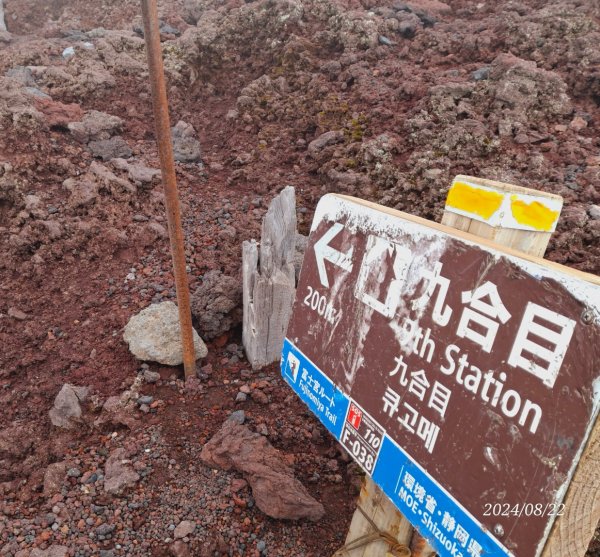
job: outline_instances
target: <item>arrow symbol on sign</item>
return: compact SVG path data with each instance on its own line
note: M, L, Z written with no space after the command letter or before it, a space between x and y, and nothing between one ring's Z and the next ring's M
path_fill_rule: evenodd
M346 271L350 272L353 266L352 262L353 246L347 253L343 253L329 246L329 242L345 227L341 223L336 223L314 244L314 250L321 284L325 287L329 288L329 281L325 265L326 260Z

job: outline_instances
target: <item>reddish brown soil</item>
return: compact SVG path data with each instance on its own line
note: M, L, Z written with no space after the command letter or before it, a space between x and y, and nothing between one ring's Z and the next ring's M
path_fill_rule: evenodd
M0 174L19 184L18 195L0 183L0 408L0 432L26 426L31 444L22 452L0 457L0 548L0 556L61 543L82 557L113 549L115 555L169 555L168 526L187 516L215 517L189 545L193 555L256 555L258 540L266 540L266 555L329 556L342 545L356 501L357 470L279 378L276 365L255 373L226 346L242 342L239 328L208 343L211 374L200 393L185 393L182 369L150 365L161 373L162 382L142 389L162 402L154 414L136 413L136 428L91 427L101 408L90 402L86 427L62 433L47 418L54 399L64 382L89 386L100 402L127 389L141 368L122 340L122 329L131 316L157 299L175 299L167 238L142 241L137 214L166 225L158 186L132 197L103 194L92 208L73 208L62 182L85 174L94 158L49 111L35 125L23 124L3 103L0 91L0 162L11 165ZM373 9L380 34L390 38L393 44L355 44L353 34L333 33L313 2L288 26L237 29L233 14L239 9L276 10L277 2L205 2L217 10L222 26L208 46L196 37L197 51L172 36L166 41L182 45L182 71L168 74L172 121L190 122L199 133L203 164L177 164L177 176L183 210L191 291L213 268L238 278L243 240L259 237L261 219L271 198L286 184L296 186L300 232L307 233L317 200L328 191L350 193L438 221L451 177L463 173L504 180L564 195L566 207L546 257L588 272L600 273L600 143L596 130L600 117L600 75L596 50L600 34L600 13L595 3L563 0L552 7L541 1L482 3L473 0L412 2L423 14L411 38L384 26L386 12L401 4L390 0L330 0L343 14L352 9L364 20ZM297 476L326 508L326 519L316 524L275 521L248 504L252 499L248 489L241 493L246 506L234 505L228 487L233 474L211 472L198 462L199 450L233 409L244 408L252 428L265 429L270 441L287 456ZM6 21L12 36L0 45L0 75L17 65L74 68L81 62L63 60L60 53L75 42L67 32L97 28L130 30L140 19L136 1L5 0ZM131 541L127 551L115 547L119 538L89 541L86 528L73 526L95 500L115 512L124 504L82 492L75 478L58 499L42 496L42 480L47 465L61 460L85 469L103 466L109 451L120 445L145 464L144 449L158 431L160 439L152 446L158 459L127 501L147 501L142 511L122 511L131 524L119 520L121 510L108 521L120 531L137 530L149 540L145 547ZM70 122L79 111L99 110L123 118L125 138L139 163L158 169L147 76L102 60L115 84L90 91L38 79L38 87L58 102L78 106L54 108ZM538 65L513 78L525 92L504 101L499 93L515 61L496 58L504 52ZM161 2L161 18L178 29L195 31L181 1ZM265 381L270 404L234 403L240 385ZM323 132L342 129L346 140L309 157L306 146ZM39 518L61 504L79 509L63 521L68 530L53 530ZM22 215L25 194L41 197L40 214ZM64 227L63 235L51 240L38 223L49 220ZM470 72L491 66L490 79L474 82ZM265 74L270 78L250 91L243 89ZM508 134L499 133L504 121L513 126ZM600 556L597 540L587 555ZM22 319L8 315L14 309L27 315ZM135 58L135 48L125 45L122 50ZM560 93L568 98L557 108Z

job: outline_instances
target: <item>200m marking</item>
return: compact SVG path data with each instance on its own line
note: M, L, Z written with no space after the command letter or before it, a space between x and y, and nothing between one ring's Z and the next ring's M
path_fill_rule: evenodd
M303 302L306 305L320 316L324 317L330 324L335 324L336 318L336 312L331 302L328 302L326 297L310 286L308 286L308 293Z

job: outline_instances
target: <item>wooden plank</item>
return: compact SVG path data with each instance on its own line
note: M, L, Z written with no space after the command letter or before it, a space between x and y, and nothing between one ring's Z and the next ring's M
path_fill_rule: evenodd
M295 294L295 274L294 263L296 234L295 189L288 186L273 200L262 223L261 240L260 247L254 240L244 242L242 248L243 300L243 343L249 361L255 370L279 360Z
M442 223L455 228L532 255L542 257L555 226L562 206L562 197L542 191L533 190L510 184L468 176L459 175L454 180L447 199ZM482 204L490 203L489 207L482 209L476 206L480 196Z
M5 22L4 8L3 4L3 0L0 0L0 31L7 31L7 28Z
M545 198L549 200L553 200L562 201L562 197L559 195L543 191L498 181L494 180L477 177L462 175L457 175L454 181L466 180L475 182L484 186L496 189L503 192L526 195L530 195L536 197Z
M448 212L444 212L442 220L442 224L472 234L481 238L485 238L495 243L505 246L509 246L519 251L542 258L551 236L551 232L538 232L496 227L490 225L459 214Z
M566 556L581 557L585 555L590 542L600 521L600 420L597 420L577 468L564 500L564 514L556 519L541 557L562 557Z
M354 513L345 543L347 547L364 536L375 532L369 520L375 524L380 531L388 533L396 539L399 544L403 544L408 548L413 530L412 525L400 512L390 500L369 477L365 476L357 504L357 509ZM334 556L347 557L362 557L391 555L395 557L402 557L401 553L389 553L391 547L385 540L381 539L360 546L354 549L341 549Z

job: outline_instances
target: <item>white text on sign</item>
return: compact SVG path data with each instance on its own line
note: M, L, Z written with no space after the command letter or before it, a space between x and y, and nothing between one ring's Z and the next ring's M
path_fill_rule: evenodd
M354 292L355 298L388 319L397 337L402 339L401 351L406 354L415 354L431 363L437 347L429 328L423 331L416 320L405 318L399 323L395 321L413 259L411 249L370 233L367 238L365 253L360 264ZM443 273L443 264L438 261L421 270L420 290L411 303L411 310L422 313L430 309L432 322L441 327L449 327L454 312L463 309L455 322L457 339L465 339L487 354L492 351L500 327L515 318L505 307L496 284L489 280L460 293L462 308L450 307L446 299L453 284ZM508 366L521 369L539 378L546 387L553 388L577 323L551 309L529 302L526 307L506 360ZM506 385L507 373L481 369L469 362L469 354L454 343L443 348L445 361L438 372L453 379L462 389L479 397L483 403L499 409L507 418L512 418L529 433L535 434L542 419L542 410L540 406ZM433 452L440 426L418 412L397 390L388 387L383 399L383 409L392 418L398 413L398 422L405 429L422 438L428 451ZM329 262L344 272L352 272L354 248L347 248L345 252L330 247L330 242L345 230L342 224L335 222L315 244L314 248L321 285L330 289L330 280L325 263ZM334 325L337 315L332 303L325 295L310 287L303 303ZM450 399L450 391L437 381L423 379L439 394L441 386L448 391L446 406ZM400 386L415 394L408 385L405 369L400 377ZM385 261L392 261L391 278Z

